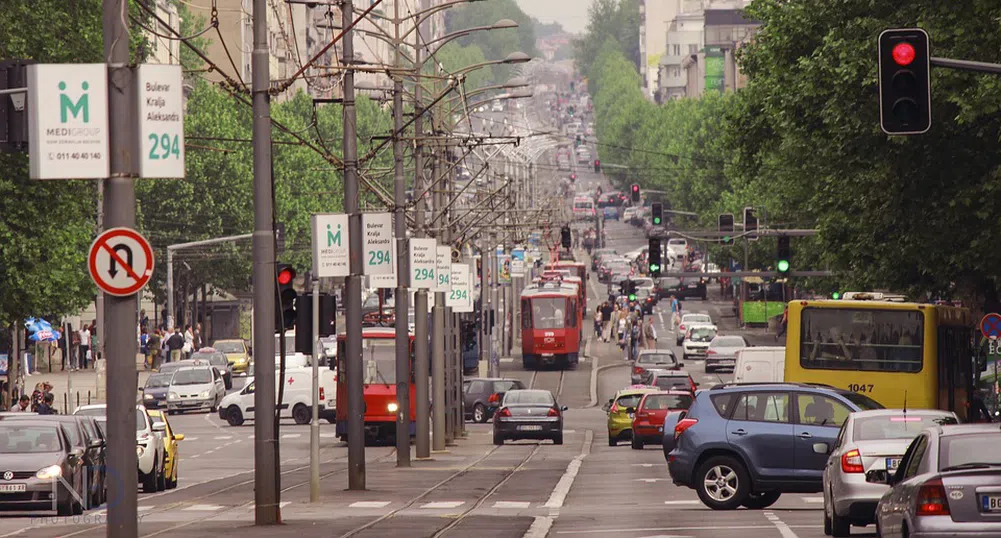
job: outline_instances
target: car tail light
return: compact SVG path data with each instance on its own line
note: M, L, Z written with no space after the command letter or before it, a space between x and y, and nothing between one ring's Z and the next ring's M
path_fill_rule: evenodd
M717 353L717 351L710 349L709 348L706 352L707 355L716 355Z
M698 419L686 418L680 420L676 425L674 431L674 436L677 440L686 430L698 423Z
M841 460L841 464L842 472L847 473L863 473L864 469L860 452L856 449L843 453Z
M488 403L493 404L499 404L500 400L500 394L498 393L494 393L490 395L488 399Z
M559 411L555 408L550 408L547 414L547 416L552 417L558 417L559 415Z
M321 387L323 386L319 387L319 399L321 400L325 400L325 391L323 387Z
M497 414L498 417L511 417L511 413L508 408L505 407L500 410Z
M633 373L639 375L643 374L645 371L644 367L634 366L633 369Z
M697 390L697 386L694 381L690 378L689 379L691 391L693 393Z
M951 515L946 497L946 493L941 479L936 478L923 483L918 491L916 515L920 516L939 515Z
M679 330L683 332L686 330L685 326L682 324L679 325Z

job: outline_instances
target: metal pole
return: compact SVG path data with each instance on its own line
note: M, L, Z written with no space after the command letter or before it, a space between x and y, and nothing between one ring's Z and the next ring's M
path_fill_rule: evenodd
M267 15L267 0L254 0L253 12L252 93L253 115L252 132L254 151L253 164L254 184L253 286L254 292L253 331L255 371L266 373L255 377L254 402L257 415L262 420L255 420L254 432L255 484L255 525L279 524L277 492L275 421L271 420L276 400L275 376L267 374L275 371L275 294L276 290L275 261L275 239L273 229L271 130L270 115L270 84Z
M95 322L97 326L97 346L91 341L92 359L92 363L96 371L96 361L99 355L103 357L102 351L106 337L105 330L106 325L105 320L105 295L102 291L98 290L95 303L96 313L96 317ZM97 234L104 232L104 197L105 179L99 179L97 187Z
M417 424L416 454L418 458L429 458L431 451L431 426L430 422L431 400L428 388L428 381L431 377L431 372L428 346L429 340L427 319L428 313L428 299L426 290L417 290L415 294L415 338L416 342L415 365L416 372ZM419 193L423 192L425 187L423 179L424 170L423 147L422 139L423 133L423 108L421 104L422 92L420 81L423 64L420 32L415 32L415 85L414 89L415 109L414 129L415 133L414 159L415 165L415 173L412 192ZM417 237L425 237L425 206L424 197L420 196L416 201L415 222L415 232ZM434 407L435 417L443 403L436 400ZM439 425L435 419L434 426L436 433ZM444 449L438 447L435 440L434 450Z
M166 251L167 275L166 291L167 299L167 315L165 321L168 331L172 331L174 324L174 287L173 264L174 250L168 247Z
M447 372L447 364L445 358L446 335L444 313L444 307L445 297L444 293L435 293L435 303L432 309L433 328L431 332L432 339L432 397L435 404L433 409L434 445L434 450L444 450L446 445L451 441L450 406L450 398L446 388ZM444 205L441 190L440 163L441 155L439 150L432 157L432 182L433 202L436 221L444 216L437 214Z
M137 377L136 363L137 345L135 336L136 316L136 295L125 297L106 297L104 301L104 320L112 330L101 336L99 342L113 359L107 362L107 386L122 390L107 390L108 475L120 478L108 484L107 533L108 538L132 538L138 535L137 512L137 481L124 478L136 476L137 458L134 441ZM130 66L129 47L130 39L126 16L128 8L128 0L103 0L104 51L108 65L109 93L110 177L104 183L104 196L108 210L103 224L109 227L135 228L136 206L134 184L138 163L138 122L134 119L138 101L133 70Z
M63 357L63 361L67 375L67 393L71 403L72 403L72 363L70 356L72 352L72 347L70 333L70 326L68 322L65 322L63 327L64 331L65 347L65 356ZM72 413L68 405L65 411L66 415Z
M320 478L319 459L320 455L319 416L319 358L321 353L320 338L320 280L314 276L312 280L312 333L313 337L312 376L312 418L310 428L310 502L315 503L320 501ZM318 268L314 267L311 274L316 275Z
M481 268L479 276L480 290L480 325L478 348L479 354L479 361L483 361L487 362L488 372L490 367L489 340L489 272L489 258L485 243L485 239L481 237L480 244L480 256Z
M410 467L410 430L411 418L410 414L409 381L411 377L409 330L407 320L409 311L408 300L407 275L409 275L405 209L406 205L406 183L404 166L403 117L403 79L394 74L393 104L394 135L393 146L394 168L394 234L397 239L396 261L398 270L395 305L396 330L395 334L396 354L396 399L398 407L396 426L397 467ZM401 67L400 15L398 2L394 2L395 50L394 64L397 68Z
M494 323L489 327L490 334L489 343L489 352L488 375L491 377L500 377L499 366L500 362L497 324L501 322L498 318L498 307L499 303L498 292L498 276L499 266L496 248L496 243L497 239L496 234L490 233L489 249L490 267L490 311L492 315Z
M363 231L361 223L357 153L357 122L355 101L354 70L346 69L343 76L343 114L344 208L349 217L350 273L345 282L345 292L346 356L348 392L348 474L350 490L365 490L366 484L364 410L362 344L362 321L361 302ZM342 45L343 65L353 67L355 63L354 55L353 30L345 30ZM344 0L341 8L343 29L351 28L353 21L353 0Z

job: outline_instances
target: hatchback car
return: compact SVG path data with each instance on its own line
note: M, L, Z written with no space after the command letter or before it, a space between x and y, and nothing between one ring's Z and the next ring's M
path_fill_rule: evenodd
M693 400L693 394L687 391L665 391L644 394L637 408L632 423L632 432L631 445L633 449L642 449L645 443L659 442L663 436L665 419L669 413L686 410L690 407Z
M683 359L688 360L695 358L705 358L711 341L718 335L718 328L714 325L693 323L687 327L682 343Z
M997 424L940 425L926 429L911 443L901 460L898 470L886 479L891 488L883 494L877 506L875 515L878 535L889 538L936 536L974 537L1001 536L1001 451L997 448L1001 442L1001 431ZM881 477L877 472L866 477L876 483Z
M883 409L852 413L843 426L823 473L824 497L824 522L826 534L840 537L849 536L851 525L865 526L874 522L875 508L880 498L887 489L886 485L867 482L866 477L868 473L892 473L896 471L903 455L911 441L926 428L937 425L959 423L956 415L951 411Z
M191 361L196 365L209 365L215 367L223 379L225 389L230 390L232 386L233 369L225 354L212 348L202 348L191 355Z
M677 370L685 365L679 362L673 351L666 349L644 349L640 350L637 358L633 365L631 375L631 382L634 384L640 384L646 376L648 371L652 369L663 370Z
M249 350L244 340L240 339L225 339L213 341L212 347L220 352L225 354L233 373L239 373L246 374L251 361Z
M181 433L176 433L172 428L165 414L160 410L148 410L147 413L154 422L155 426L159 427L159 423L163 422L162 434L164 446L164 467L165 483L166 489L172 489L176 488L178 481L179 455L178 442L184 440L185 435Z
M608 442L609 446L616 446L619 441L632 439L632 421L634 417L636 407L645 394L658 391L655 387L644 385L634 385L619 391L602 408L607 414L607 420Z
M216 368L211 366L193 366L179 368L174 374L168 392L167 408L170 415L180 412L205 410L211 413L216 411L220 402L226 394L225 386L222 377Z
M29 511L42 511L55 510L61 517L83 513L83 505L80 501L86 494L84 454L80 447L72 447L62 423L43 419L37 415L30 415L32 420L0 421L0 454L4 467L4 480L0 484L0 510Z
M718 335L711 340L706 351L705 366L704 372L709 373L714 372L720 369L728 369L732 371L735 367L737 350L751 346L743 336L735 335Z
M661 390L682 390L694 394L698 386L688 372L679 370L650 370L643 383Z
M494 415L507 391L527 389L521 381L512 379L486 378L472 378L463 380L463 404L465 418L480 423L486 422Z
M684 313L681 317L677 333L676 340L677 345L681 346L685 337L686 332L689 327L696 324L701 325L714 325L711 317L709 314L701 313Z
M731 510L741 506L759 509L772 505L782 493L815 493L823 491L822 475L830 448L834 446L843 423L851 412L883 408L880 404L861 394L835 388L804 384L777 383L773 384L724 384L698 392L686 415L675 426L675 448L670 452L668 466L671 477L675 484L695 489L701 501L714 510Z
M500 408L494 416L493 441L495 445L502 445L505 440L536 439L551 439L555 445L563 445L563 411L567 410L566 406L560 406L551 392L547 390L528 390L520 389L507 391L503 399Z
M143 388L142 402L144 406L155 409L166 405L170 383L174 373L155 373L148 377Z

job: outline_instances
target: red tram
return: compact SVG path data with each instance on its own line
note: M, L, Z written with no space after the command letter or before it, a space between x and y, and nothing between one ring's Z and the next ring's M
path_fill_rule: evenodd
M388 442L396 438L396 415L398 410L394 327L367 327L362 329L362 358L364 370L364 392L365 410L364 421L366 438L378 442ZM338 348L336 364L337 376L336 435L343 441L347 441L348 431L348 379L343 359L347 354L345 350L345 335L341 333L338 337ZM409 402L411 422L409 430L411 436L416 436L416 391L414 381L415 337L410 334L410 357Z
M581 308L586 316L587 302L587 284L589 277L589 273L587 265L583 262L562 260L549 263L545 267L546 270L569 270L573 276L579 277L581 284Z
M579 294L579 286L556 279L541 281L526 288L521 294L522 350L523 364L526 369L534 369L545 364L550 364L573 368L578 365L581 346L583 315Z

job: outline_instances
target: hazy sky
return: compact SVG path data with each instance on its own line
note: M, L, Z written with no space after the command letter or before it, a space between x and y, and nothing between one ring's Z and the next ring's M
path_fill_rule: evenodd
M516 0L519 5L527 14L547 23L555 21L561 23L564 29L572 33L583 33L587 20L587 11L593 0Z

